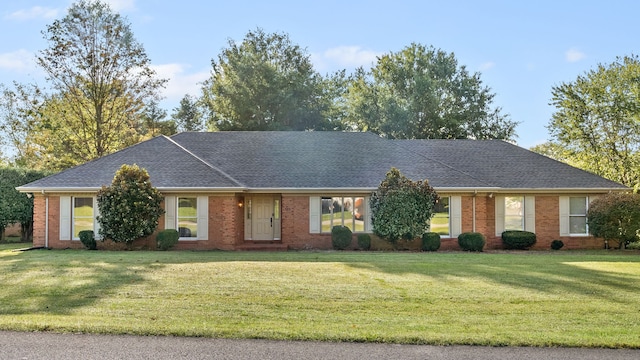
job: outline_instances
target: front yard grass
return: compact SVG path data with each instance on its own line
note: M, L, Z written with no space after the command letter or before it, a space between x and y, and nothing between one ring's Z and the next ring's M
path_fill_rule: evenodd
M569 252L464 253L300 252L266 253L240 252L125 252L70 250L43 250L12 252L16 245L0 245L0 330L44 331L302 340L510 346L548 346L640 348L640 255L630 252Z

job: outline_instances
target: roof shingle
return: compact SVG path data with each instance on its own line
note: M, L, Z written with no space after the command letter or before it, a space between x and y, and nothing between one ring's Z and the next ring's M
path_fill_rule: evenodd
M21 187L24 192L29 189L94 188L110 184L116 170L123 164L136 164L148 170L153 185L161 189L259 190L264 189L356 189L369 190L377 187L391 167L397 168L406 176L415 180L427 180L435 188L552 189L625 189L622 185L502 141L450 140L387 140L370 133L340 132L215 132L205 133L185 132L168 138L163 136L149 140L115 153Z

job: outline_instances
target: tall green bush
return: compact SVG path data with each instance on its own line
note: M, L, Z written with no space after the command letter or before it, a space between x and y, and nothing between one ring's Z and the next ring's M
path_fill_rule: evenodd
M156 237L156 241L158 249L165 251L170 249L174 247L178 243L179 239L179 232L174 229L167 229L159 232Z
M530 232L526 231L514 230L506 230L501 235L502 241L506 248L511 249L524 250L529 248L535 244L537 240L535 233Z
M471 251L482 252L486 241L485 237L482 233L474 232L466 232L468 233L463 233L458 236L458 243L461 249L465 251Z
M601 196L595 199L590 203L587 218L590 233L596 237L605 239L605 247L608 248L610 240L616 243L621 248L632 242L638 241L638 229L640 229L640 194L622 193L611 193Z
M352 237L352 231L348 227L337 225L332 228L332 245L335 250L343 250L351 245Z
M422 250L425 251L436 251L440 248L441 244L441 235L435 232L428 232L422 235Z
M434 214L435 203L438 198L437 192L429 185L427 180L415 182L402 175L398 169L392 168L388 173L375 192L371 195L370 204L372 215L372 223L375 234L393 243L402 238L410 240L428 231L429 221Z
M115 242L131 243L136 239L151 235L157 229L159 217L165 212L161 207L162 197L157 189L152 186L147 171L135 165L128 165L124 164L116 173L111 186L107 187L102 187L97 196L100 215L97 219L100 224L100 233L104 239L110 239Z

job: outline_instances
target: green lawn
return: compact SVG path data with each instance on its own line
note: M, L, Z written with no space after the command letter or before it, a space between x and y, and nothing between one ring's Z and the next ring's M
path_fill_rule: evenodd
M220 337L437 344L615 347L640 347L640 257L638 252L568 252L473 253L301 252L269 253L235 252L124 252L70 250L11 252L21 244L0 245L0 329L31 331L36 330Z

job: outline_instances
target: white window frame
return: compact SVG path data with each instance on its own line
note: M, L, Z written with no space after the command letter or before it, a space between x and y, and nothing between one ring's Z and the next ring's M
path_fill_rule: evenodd
M65 240L80 241L79 237L74 237L75 229L75 206L74 208L75 199L82 198L92 198L93 213L92 218L93 226L92 230L96 239L100 239L101 238L99 233L100 227L97 219L99 215L99 209L96 196L88 195L80 195L78 196L60 196L59 201L60 208L59 231L59 240Z
M179 241L189 241L208 240L208 196L178 195L169 195L165 197L165 229L173 229L178 230L178 207L180 198L196 198L197 206L196 204L197 210L197 237L179 237Z
M447 196L441 196L439 201L442 201L442 199L447 199L448 205L448 217L447 230L448 230L446 234L440 234L441 237L447 238L451 237L452 229L452 201L451 197ZM435 230L431 229L431 225L430 223L429 230L429 231L433 231ZM435 218L435 214L434 212L434 216Z
M360 195L324 195L320 196L313 196L309 198L309 232L312 234L330 234L332 230L326 231L322 231L322 199L331 198L329 199L342 198L344 203L344 198L351 198L355 202L351 206L355 208L355 203L356 199L361 198L363 199L362 209L363 211L362 217L363 225L363 230L353 231L353 233L371 233L369 198L368 196ZM332 224L335 225L340 225L344 224L344 220L339 224ZM354 226L355 229L355 218L352 217Z
M535 196L514 194L510 194L508 195L499 195L495 197L495 224L496 236L500 236L505 230L505 202L507 197L522 197L524 202L523 217L524 224L522 230L535 233Z
M560 196L559 199L560 230L560 236L568 236L583 237L590 236L588 222L586 224L586 233L572 233L571 230L570 221L571 217L584 216L586 222L586 218L590 203L594 197L586 195L571 195L569 196ZM585 214L571 214L570 203L572 198L585 198Z

